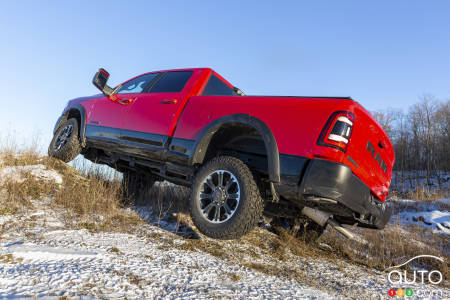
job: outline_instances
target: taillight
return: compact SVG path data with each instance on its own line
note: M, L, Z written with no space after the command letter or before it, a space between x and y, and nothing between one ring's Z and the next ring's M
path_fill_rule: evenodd
M354 123L354 116L352 113L345 111L337 111L331 115L321 133L318 140L318 144L322 146L326 146L335 148L344 152L346 151L350 140Z

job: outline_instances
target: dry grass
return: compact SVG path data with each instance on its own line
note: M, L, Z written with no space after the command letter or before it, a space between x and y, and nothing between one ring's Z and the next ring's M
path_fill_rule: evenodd
M258 228L249 234L236 241L221 241L198 236L194 239L190 236L183 236L182 243L174 243L173 240L168 240L161 246L161 250L175 248L187 251L201 251L215 257L233 262L269 275L274 275L299 280L303 280L304 275L301 270L296 270L290 267L290 263L296 257L329 260L338 262L343 260L347 262L381 270L398 264L417 255L426 254L448 257L449 249L448 242L444 237L416 227L405 230L398 226L390 226L383 231L355 228L350 230L357 230L367 242L366 244L347 240L331 228L317 242L328 244L332 250L320 248L316 243L307 242L298 238L297 233L278 227L274 230L277 234L273 234L262 228ZM178 187L174 186L156 186L148 203L159 209L154 212L158 215L169 215L169 221L176 222L179 228L194 226L185 211L185 202L187 195L182 191L177 191ZM449 273L448 266L437 266L435 261L425 260L423 264L430 264L440 270L448 278ZM158 233L152 238L161 240L162 236ZM166 196L168 191L171 196ZM426 247L431 243L432 247Z
M409 199L419 201L433 201L438 200L444 198L448 198L450 195L450 189L428 190L423 187L418 187L420 188L406 192L400 192L395 190L391 190L390 193L391 198L393 196L402 199Z
M108 252L118 254L122 254L122 253L117 247L113 247L109 249L108 248Z
M9 253L9 254L0 255L0 261L1 263L5 263L14 264L19 263L23 261L23 258L17 258L13 256L13 255Z
M40 164L45 165L48 170L55 170L63 177L63 183L59 185L51 181L40 180L28 173L24 172L20 175L24 181L18 181L14 179L7 179L0 187L0 191L5 195L0 198L0 214L12 214L32 208L32 200L50 198L54 200L49 204L55 208L66 208L65 218L66 224L74 227L85 228L91 231L107 230L118 231L130 231L143 221L137 214L123 210L123 195L121 182L118 177L112 177L100 171L95 167L79 171L56 159L40 156L35 152L30 150L18 152L6 151L0 152L0 168L17 166L34 165Z
M304 273L290 266L290 262L301 257L330 260L340 259L381 270L400 263L409 258L422 254L431 254L448 258L449 249L448 240L416 226L404 230L398 226L390 226L383 231L367 230L359 230L367 243L352 242L343 238L333 230L329 229L319 241L330 245L333 250L324 250L314 244L304 242L296 237L296 233L280 228L276 228L276 235L262 228L258 228L237 241L221 241L200 237L195 231L187 210L188 189L164 183L158 184L140 199L137 204L151 206L158 224L163 220L177 224L175 231L188 232L182 236L181 243L174 242L176 237L155 233L148 235L149 241L156 240L164 242L163 248L176 248L187 251L201 251L221 259L225 259L266 274L295 279L300 281L304 280ZM53 169L63 176L63 183L60 187L54 183L37 180L28 174L22 174L26 181L20 183L7 180L0 189L4 195L0 196L0 214L13 214L32 207L32 199L53 198L51 205L58 209L62 208L66 210L66 224L76 228L84 228L94 232L102 230L128 232L132 231L144 222L136 213L132 213L123 209L123 193L119 177L92 169L84 169L80 172L60 161L47 157L41 157L33 151L23 151L18 154L12 151L4 151L0 156L0 167L42 164L49 169ZM431 201L442 196L421 190L417 190L407 198ZM441 271L445 278L449 278L450 273L447 265L436 265L435 261L425 260L421 263L432 265ZM230 273L229 278L233 281L240 281L240 276ZM109 252L120 254L118 248L112 248ZM2 261L10 258L1 256Z
M32 175L22 170L17 176L22 180L7 178L0 181L0 192L2 195L0 198L0 215L7 214L12 214L32 208L31 200L44 198L55 194L58 188L56 183L38 179ZM45 164L47 159L41 158L34 152L29 151L19 153L5 152L0 153L0 169L7 167L31 165L41 164ZM48 167L53 168L53 164Z
M69 209L71 213L69 217L75 216L79 227L83 227L93 231L97 231L101 230L129 232L134 230L136 226L144 222L137 214L123 210L123 194L121 182L118 178L111 179L106 179L95 173L88 173L87 177L73 176L65 177L64 183L55 195L54 202L55 204ZM71 223L70 218L66 222Z
M235 273L229 273L229 277L231 281L236 282L240 280L241 279L239 275Z
M392 225L382 230L358 229L366 243L348 240L335 231L330 231L321 238L321 241L331 246L337 253L341 257L351 262L366 266L380 270L403 263L408 259L419 255L428 254L446 258L448 261L449 255L449 250L448 239L444 236L434 234L429 230L412 225L405 229L397 225ZM445 278L449 278L450 272L447 264L442 264L433 259L425 258L418 261L421 266L434 268L441 271Z

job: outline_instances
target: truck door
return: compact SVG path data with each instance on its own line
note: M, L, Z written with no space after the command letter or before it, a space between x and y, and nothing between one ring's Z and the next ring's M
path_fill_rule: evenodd
M153 85L149 87L147 93L140 94L132 103L124 121L122 134L122 138L127 140L146 145L151 145L162 149L167 138L172 135L178 115L183 107L188 97L190 88L189 82L194 72L192 71L171 71L163 74Z
M117 128L117 134L118 134L123 125L124 118L129 109L131 104L135 101L141 92L157 77L158 73L153 73L149 74L146 74L133 79L123 84L118 93L110 96L100 98L95 101L94 108L88 118L88 125L95 125L105 127L110 132Z

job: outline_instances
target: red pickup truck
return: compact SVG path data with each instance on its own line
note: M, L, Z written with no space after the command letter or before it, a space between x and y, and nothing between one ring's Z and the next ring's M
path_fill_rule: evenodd
M54 130L54 137L49 147L49 155L67 162L72 160L80 153L90 160L106 164L124 173L124 181L131 186L139 184L149 186L159 179L191 187L189 205L192 218L199 231L211 237L225 239L237 238L249 232L261 219L263 215L291 220L305 224L312 219L316 229L330 224L349 237L350 233L340 224L356 224L365 227L382 229L390 218L391 208L386 202L394 160L394 151L389 138L380 126L362 106L348 97L315 97L247 96L210 68L195 68L151 72L133 78L113 88L106 85L110 74L102 68L94 75L93 83L103 94L71 100L56 123Z

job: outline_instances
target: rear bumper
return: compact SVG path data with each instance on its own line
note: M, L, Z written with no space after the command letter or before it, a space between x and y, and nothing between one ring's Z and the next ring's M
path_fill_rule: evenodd
M330 212L335 216L341 216L351 220L360 226L380 229L384 228L389 221L392 211L391 207L386 203L378 200L374 198L368 186L352 173L350 168L342 164L320 159L312 159L305 163L303 174L298 177L296 188L297 190L295 199L290 199L311 206L315 206ZM309 199L316 199L318 198L331 199L330 203L321 206L320 202L309 201ZM286 187L283 180L288 178L282 176L282 182L281 186ZM294 184L286 182L291 189ZM292 197L294 193L291 192L286 195ZM281 188L280 193L283 197L283 188Z

